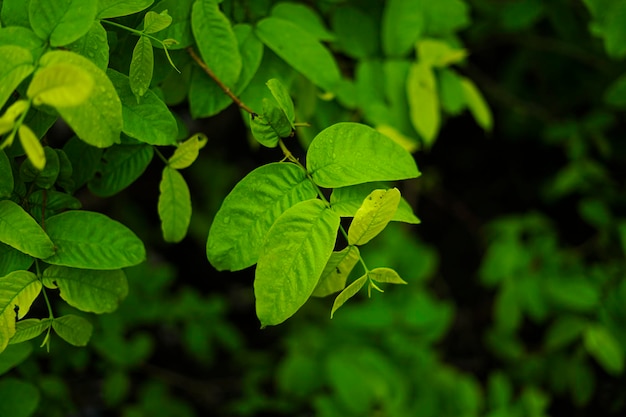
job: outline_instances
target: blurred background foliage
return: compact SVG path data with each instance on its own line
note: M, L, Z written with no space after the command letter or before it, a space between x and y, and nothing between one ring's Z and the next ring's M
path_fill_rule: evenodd
M320 0L304 2L322 17L320 38L329 44L347 78L355 81L335 98L320 96L314 86L267 49L257 79L260 86L270 77L280 78L292 87L299 119L313 126L298 132L302 149L319 130L337 121L358 120L378 127L412 147L423 175L402 190L423 223L417 226L392 225L365 250L369 264L394 267L410 285L352 301L331 320L327 317L331 300L313 299L284 325L260 331L254 312L252 288L253 272L218 273L205 261L204 245L213 214L234 183L257 165L280 158L275 151L253 147L237 107L231 106L215 115L193 97L200 82L189 64L178 81L155 75L155 82L191 132L204 131L211 140L197 163L185 173L192 189L194 212L189 237L178 245L162 244L156 211L159 170L158 162L116 199L104 200L84 195L84 206L107 211L136 231L150 249L149 263L128 271L130 294L116 313L91 318L96 327L88 348L75 348L54 339L49 354L32 342L10 346L0 357L0 416L4 404L22 404L22 415L159 417L208 415L239 416L487 416L491 417L621 415L626 413L624 358L626 350L626 215L624 113L626 106L626 2L622 0L441 0L430 3L422 34L468 52L469 56L437 68L442 124L435 140L416 132L403 86L413 45L381 40L383 1ZM233 22L254 20L267 14L272 1L224 0L221 7ZM459 89L461 77L473 80L493 112L493 124ZM242 100L257 109L256 92L243 91ZM128 47L118 44L112 52L129 57ZM183 82L190 94L178 92Z

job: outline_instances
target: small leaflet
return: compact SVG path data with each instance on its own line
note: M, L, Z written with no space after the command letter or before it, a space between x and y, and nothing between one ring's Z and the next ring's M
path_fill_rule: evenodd
M356 213L348 231L348 241L350 245L362 245L368 242L382 231L393 218L397 210L401 197L399 190L396 187L388 190L381 189L373 191L366 197L361 206Z
M340 293L336 298L333 305L331 312L331 320L337 309L338 309L349 299L355 295L364 285L368 279L367 273L353 282Z

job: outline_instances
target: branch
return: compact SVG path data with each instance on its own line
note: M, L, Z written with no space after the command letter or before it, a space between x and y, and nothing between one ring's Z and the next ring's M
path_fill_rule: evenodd
M186 49L192 58L203 70L223 91L226 95L230 97L232 101L236 104L243 110L254 116L258 115L238 98L215 74L207 65L197 54L191 46Z

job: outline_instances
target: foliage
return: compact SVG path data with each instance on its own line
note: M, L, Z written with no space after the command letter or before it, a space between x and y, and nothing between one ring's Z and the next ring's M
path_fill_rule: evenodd
M244 0L0 1L0 375L0 415L78 415L105 410L122 415L248 415L539 416L562 413L558 405L590 410L602 400L601 387L623 384L624 354L626 224L620 170L625 148L615 139L626 100L623 68L626 9L623 0L493 2L489 0L248 1ZM485 169L490 180L504 177L514 156L505 151L495 162L467 149L499 149L507 141L560 156L525 166L515 207L493 211L498 202L468 178ZM471 209L450 200L430 212L428 203L445 197L447 173L432 165L440 153L459 155L460 187L467 188ZM449 211L471 223L474 208L481 219L469 239L435 249L413 236L416 229L436 243L466 224L435 223L438 213ZM248 140L229 137L234 154L224 158L225 135L209 125L215 121L245 127ZM463 344L480 346L481 365L468 365L455 356L455 337ZM186 251L206 256L214 270L196 260L169 264ZM460 255L474 244L483 254L469 269ZM599 71L603 77L593 77L562 59L562 55ZM497 136L492 141L469 142L467 131ZM623 413L625 405L612 397L604 412ZM520 45L500 58L497 42ZM378 297L384 284L409 284ZM236 280L256 264L242 289ZM132 193L149 195L149 204L132 199ZM174 357L188 375L171 371ZM419 197L423 226L413 213ZM262 329L249 318L252 303ZM497 83L485 73L497 65ZM211 273L210 285L194 279ZM255 164L241 160L249 152ZM366 285L369 301L360 300Z

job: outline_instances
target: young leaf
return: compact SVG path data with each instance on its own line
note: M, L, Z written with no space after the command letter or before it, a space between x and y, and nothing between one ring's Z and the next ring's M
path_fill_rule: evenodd
M341 187L376 181L398 180L418 177L420 174L413 158L406 150L393 141L370 127L356 123L343 122L335 124L325 129L316 136L311 143L307 152L307 168L316 184L322 187L331 188Z
M75 53L61 50L47 52L40 60L41 66L46 66L61 63L71 64L80 67L91 75L97 87L80 106L70 107L58 107L57 111L73 130L80 139L94 146L103 148L119 142L123 123L121 103L111 82L104 72L88 59Z
M227 17L222 13L216 0L198 0L193 4L192 15L192 29L201 57L207 65L224 84L232 89L239 77L242 67L242 61L237 42L232 26Z
M462 85L466 102L469 109L477 123L486 131L490 131L493 125L492 115L487 103L483 96L473 82L469 78L462 77L461 80Z
M353 297L364 285L368 279L368 275L363 275L363 276L354 281L339 294L334 301L333 306L331 312L331 320L337 309L338 309L349 299Z
M0 353L5 349L8 344L9 340L15 333L16 329L15 320L23 318L28 312L32 304L39 294L42 286L36 275L29 271L15 271L3 277L0 277Z
M375 190L367 196L360 207L357 211L348 230L348 243L351 245L363 245L379 234L384 229L395 214L401 198L400 192L396 187L388 190Z
M53 319L52 327L61 338L73 346L86 346L93 332L93 327L90 322L83 318L75 315L70 314Z
M127 187L143 174L154 155L154 151L153 146L143 145L115 145L105 151L103 157L103 161L98 167L100 170L99 175L93 178L88 184L89 189L95 194L102 197L106 197L114 195Z
M196 133L178 146L173 154L168 161L169 166L174 169L183 169L189 167L197 158L199 154L199 150L203 148L206 144L208 139L203 133Z
M341 75L337 64L333 56L327 48L323 45L311 34L293 22L274 17L269 17L258 21L255 32L262 42L281 58L315 84L325 90L332 92L338 88L341 79Z
M58 63L43 68L35 73L27 91L27 96L32 99L35 105L45 104L56 108L61 107L70 107L79 105L87 99L93 90L94 85L94 81L89 73L77 66L70 64L62 63Z
M4 134L11 131L13 129L16 119L25 112L29 110L31 104L26 100L17 100L8 107L5 112L0 118L0 135Z
M160 193L158 203L158 209L164 240L167 242L179 242L185 237L190 223L192 211L191 199L189 189L182 175L177 170L165 165L160 186Z
M590 355L594 357L597 361L607 372L618 376L624 370L624 351L622 347L608 329L598 324L596 325L590 325L585 331L583 336L585 348Z
M375 281L383 283L400 284L407 284L407 282L402 279L394 269L388 268L376 268L368 272L369 278Z
M213 221L207 241L207 258L217 270L238 270L246 268L257 262L261 245L270 227L285 210L299 202L311 199L317 195L317 191L308 179L304 170L292 163L272 163L255 169L239 182L224 200Z
M12 93L25 78L32 73L34 69L33 62L33 57L30 51L22 47L11 45L0 46L0 56L4 57L0 61L0 108L2 108Z
M0 241L24 253L40 259L46 258L54 254L54 245L49 237L39 225L23 208L12 201L3 199L0 203Z
M128 283L124 271L120 269L104 271L99 270L78 269L52 265L43 271L42 281L45 286L53 289L58 288L62 299L72 306L80 310L98 314L114 312L120 303L128 294Z
M18 132L21 145L33 166L40 171L43 170L46 164L46 158L44 150L39 140L28 126L24 125L19 126Z
M286 87L276 78L271 78L266 84L270 90L272 95L276 100L280 108L284 113L290 123L292 128L294 128L293 123L295 119L295 114L294 105L292 100Z
M14 344L19 343L30 340L37 337L45 331L50 327L52 323L52 319L24 319L26 320L21 320L16 323L16 331L12 338L9 340L9 344Z
M140 103L138 103L133 91L128 77L112 69L108 69L107 74L112 82L121 101L123 118L123 132L129 136L147 144L156 145L174 145L178 135L178 129L176 121L170 110L152 90L146 90Z
M311 296L320 297L324 297L330 294L343 290L345 287L347 279L357 262L360 256L358 247L354 246L349 246L338 252L333 252L330 257Z
M255 275L254 289L256 301L256 311L262 327L279 324L294 314L306 301L314 290L334 247L340 220L338 215L326 207L322 201L317 198L301 202L286 210L276 221L269 231L261 249Z
M0 198L6 198L10 197L13 191L14 187L14 180L11 165L9 160L6 154L3 150L0 150Z
M154 65L154 58L151 40L144 36L140 36L133 51L129 74L130 86L138 101L145 93L149 89L152 78Z
M155 12L162 12L167 10L172 19L172 23L166 28L153 35L163 41L167 39L175 39L178 43L167 48L172 49L181 49L186 48L194 43L193 35L191 27L191 17L192 7L195 0L160 0L151 10Z
M422 62L418 62L411 65L406 85L411 121L415 129L422 137L426 146L430 146L434 143L440 127L439 102L435 76L432 67Z
M330 198L331 208L343 217L354 217L366 197L373 191L377 189L386 189L390 188L383 183L378 182L353 185L353 186L335 188L331 194ZM411 224L419 224L420 220L415 215L409 203L403 198L401 198L399 205L391 221L399 221Z
M83 36L90 28L95 19L97 11L97 1L71 0L31 0L29 6L29 18L30 24L34 32L41 38L45 40L49 40L50 45L54 47L63 46L73 42Z
M44 260L49 264L79 268L103 270L112 270L137 265L145 260L146 255L143 243L132 231L120 223L100 213L85 211L69 211L51 217L45 222L48 234L56 246L56 253Z
M149 34L155 33L165 29L172 23L173 18L169 15L167 10L165 10L160 13L157 13L153 11L148 11L144 17L144 33Z
M142 11L151 5L155 0L97 0L98 7L97 16L99 20L110 18L130 15Z
M425 25L423 8L421 0L388 0L385 4L385 8L383 12L381 33L382 37L383 50L387 56L396 57L402 57L408 53L422 33Z

